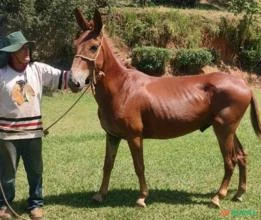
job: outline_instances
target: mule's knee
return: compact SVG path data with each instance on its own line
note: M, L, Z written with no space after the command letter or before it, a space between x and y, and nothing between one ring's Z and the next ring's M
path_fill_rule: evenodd
M238 165L244 168L245 166L246 168L247 162L247 156L245 155L237 155L237 157Z
M226 160L225 163L225 175L231 176L233 173L236 163L237 160L235 160L231 158L231 159Z

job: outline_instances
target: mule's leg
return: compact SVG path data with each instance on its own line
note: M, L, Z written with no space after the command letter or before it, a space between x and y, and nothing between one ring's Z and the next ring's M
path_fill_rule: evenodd
M246 177L247 173L246 168L246 159L247 155L244 151L242 146L237 136L235 134L234 144L235 144L237 160L239 168L239 184L237 192L233 198L233 200L238 201L242 201L242 195L245 193L246 189Z
M128 140L129 147L132 155L135 171L137 176L138 176L140 188L140 194L138 199L136 202L136 204L140 207L146 207L146 205L145 200L148 195L148 190L146 182L144 173L145 169L143 155L143 139L140 137L136 137Z
M227 195L228 187L231 178L237 161L236 156L234 144L234 141L235 133L228 128L227 127L214 125L214 130L218 139L219 144L223 158L224 162L224 167L225 173L220 187L216 195L212 198L212 202L216 207L220 207L220 199L222 199Z
M106 151L104 163L103 172L103 177L101 186L98 193L93 196L93 200L100 202L102 202L108 191L109 182L111 174L112 168L113 170L114 163L119 145L121 139L117 137L111 135L107 133L106 136Z

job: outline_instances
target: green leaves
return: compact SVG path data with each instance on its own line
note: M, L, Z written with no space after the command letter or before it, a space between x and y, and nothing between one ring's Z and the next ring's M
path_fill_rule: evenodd
M169 60L170 58L170 54L169 50L163 48L149 47L138 47L133 49L132 56L132 63L135 67L141 71L142 71L151 75L162 75L164 72L166 64Z
M261 12L261 4L259 0L229 0L229 10L234 13L237 14L243 13L249 16L254 15L252 14L257 14Z
M198 48L194 49L181 49L177 51L176 56L173 63L174 64L173 66L174 70L177 70L181 72L192 73L196 73L199 69L208 64L212 63L213 59L214 59L211 53L208 49L202 48Z
M204 66L210 64L214 61L214 57L210 50L204 48L184 49L184 48L173 51L168 50L168 49L152 47L137 47L133 49L132 56L132 63L137 69L150 75L161 75L165 72L165 68L170 62L173 73L180 72L180 73L193 74L197 73Z

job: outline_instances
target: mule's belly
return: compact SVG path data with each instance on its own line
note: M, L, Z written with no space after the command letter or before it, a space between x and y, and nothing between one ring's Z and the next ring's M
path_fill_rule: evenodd
M147 123L143 121L141 129L133 129L132 125L128 126L124 123L121 122L121 119L117 120L107 120L101 117L100 119L101 125L104 130L112 135L126 139L134 134L139 134L145 138L158 139L166 139L178 137L192 132L199 129L209 126L209 121L205 120L199 120L191 122L185 122L174 120L154 120L156 119L151 120Z
M171 100L166 101L162 105L162 99L152 102L150 104L142 114L143 134L144 138L157 138L162 139L178 137L194 131L200 129L204 129L209 126L212 122L212 117L211 106L208 94L199 94L197 98L185 99L182 100L173 96Z
M171 113L165 114L161 113L160 115L158 111L155 112L155 106L153 109L154 111L145 112L141 112L138 114L129 114L128 117L118 117L112 112L109 114L99 114L101 125L105 131L115 136L120 137L125 139L135 134L143 136L145 138L160 139L164 139L173 138L187 134L199 129L204 129L211 125L212 121L209 105L205 103L205 104L195 110L185 111L175 111L175 108Z
M211 124L208 122L204 122L204 120L189 122L175 121L177 120L169 121L161 121L157 120L156 123L151 123L153 122L148 123L144 123L143 132L143 138L162 139L174 138L177 137L182 136L197 130L208 126Z

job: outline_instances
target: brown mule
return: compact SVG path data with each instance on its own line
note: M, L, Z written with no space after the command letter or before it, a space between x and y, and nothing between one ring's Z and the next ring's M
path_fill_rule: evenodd
M243 80L224 73L215 73L204 75L177 77L152 77L133 69L126 69L115 57L110 46L108 37L102 31L103 24L100 13L96 10L92 21L87 21L77 8L75 15L82 32L75 41L76 52L71 69L72 73L69 83L72 90L76 92L82 89L86 83L91 83L95 98L98 104L98 114L102 128L106 131L106 152L104 164L102 183L99 192L92 198L101 202L108 191L109 181L120 140L126 138L131 152L136 173L139 179L140 193L137 203L139 206L146 207L145 200L148 195L148 190L144 173L143 148L143 138L167 139L184 135L199 129L202 131L211 125L216 135L224 161L225 174L218 191L212 200L213 205L220 207L220 200L227 195L228 186L236 164L239 166L239 183L238 190L235 196L235 200L242 200L242 195L246 189L246 155L240 142L236 135L236 130L247 108L251 104L251 121L256 134L261 138L261 128L256 104L252 91Z

